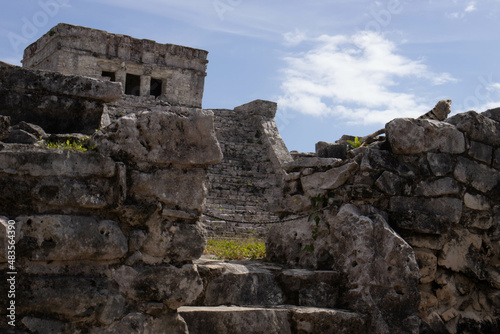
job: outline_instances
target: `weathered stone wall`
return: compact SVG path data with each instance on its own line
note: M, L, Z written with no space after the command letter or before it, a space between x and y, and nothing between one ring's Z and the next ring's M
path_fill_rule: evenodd
M0 145L0 260L1 280L7 283L7 272L15 271L15 298L8 298L8 284L0 284L0 315L7 320L7 305L15 300L15 333L187 333L186 324L176 311L180 306L194 301L202 291L203 283L192 260L200 257L205 247L205 233L199 221L206 195L208 165L220 161L222 156L213 127L213 113L199 109L176 107L166 107L162 110L129 115L118 119L109 126L95 133L91 140L97 151L79 152L67 150L63 151L29 145L4 143ZM9 221L15 221L15 269L9 268L6 253ZM51 89L38 89L41 100L54 94ZM46 74L34 71L29 74L42 80ZM1 321L0 332L13 328ZM76 100L82 95L76 92Z
M223 109L214 110L216 135L221 147L224 157L221 163L212 165L209 169L210 188L208 193L206 210L222 218L255 222L263 221L276 220L277 216L271 212L272 208L281 197L281 192L283 173L281 164L293 160L280 136L274 121L277 105L268 101L257 100L231 110ZM228 223L207 217L204 221L208 231L217 236L236 237L254 237L265 238L268 228L264 225Z
M287 183L283 211L293 214L312 212L316 208L325 208L305 219L273 227L268 237L268 254L271 260L297 266L342 271L347 283L344 302L346 308L371 314L373 327L379 333L395 332L402 333L440 333L494 333L500 330L499 298L500 294L500 237L499 212L500 108L479 114L472 111L454 116L443 122L429 120L395 119L386 125L387 141L349 151L346 159L322 158L300 158L285 166Z
M10 116L13 125L23 121L37 124L50 133L70 133L74 132L91 134L99 128L104 108L104 103L119 99L121 95L121 86L117 83L107 82L79 76L68 76L52 72L27 70L16 66L1 68L0 75L0 115Z
M61 23L54 27L38 40L25 49L23 61L23 67L34 69L40 69L58 72L63 74L87 76L115 81L122 83L123 93L140 96L146 96L155 95L173 105L201 108L204 86L204 79L206 75L207 51L170 44L160 44L150 40L141 40L118 34L111 34L104 31ZM137 77L138 82L134 83L131 75Z

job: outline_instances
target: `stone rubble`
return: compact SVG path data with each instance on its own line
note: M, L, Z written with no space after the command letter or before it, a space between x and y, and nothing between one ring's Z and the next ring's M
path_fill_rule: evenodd
M396 119L386 125L387 140L368 146L350 150L344 160L327 168L317 157L303 158L285 166L285 197L280 211L281 215L311 213L315 207L325 209L305 219L271 227L267 240L268 257L272 261L301 268L337 270L347 283L344 298L345 308L370 315L371 327L378 333L492 333L500 330L500 319L498 313L500 240L498 183L500 178L496 157L500 151L499 132L500 109L493 109L480 114L472 111L454 116L442 122L432 120Z

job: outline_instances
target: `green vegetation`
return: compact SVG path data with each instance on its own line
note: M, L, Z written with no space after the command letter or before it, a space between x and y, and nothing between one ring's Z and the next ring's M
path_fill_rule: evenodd
M205 254L215 255L217 258L227 260L256 259L263 259L265 256L265 242L253 238L249 239L208 239Z
M356 136L354 141L347 140L348 144L350 145L350 149L354 149L360 147L363 143L362 139Z
M97 145L91 147L89 143L89 137L85 137L82 139L77 139L69 138L65 141L48 141L42 140L38 143L43 147L54 149L71 150L80 151L84 152L90 150L95 150Z

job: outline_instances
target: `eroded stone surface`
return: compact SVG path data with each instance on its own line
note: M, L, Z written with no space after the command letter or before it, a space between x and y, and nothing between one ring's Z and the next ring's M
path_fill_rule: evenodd
M391 145L393 152L397 154L413 154L427 152L456 153L461 153L465 151L465 142L464 135L453 126L447 123L431 120L403 118L398 118L386 124L386 129L387 137Z
M116 222L96 219L95 217L54 215L56 216L24 216L16 218L16 227L18 236L17 243L18 252L30 260L43 261L49 261L60 260L64 261L79 260L90 260L97 261L118 259L125 255L128 249L127 240Z
M176 108L172 107L163 111L145 112L121 117L109 126L97 132L92 138L92 143L96 144L99 151L121 161L131 161L148 163L154 165L167 165L172 163L182 165L198 165L215 163L221 161L222 155L213 128L213 112L198 109Z

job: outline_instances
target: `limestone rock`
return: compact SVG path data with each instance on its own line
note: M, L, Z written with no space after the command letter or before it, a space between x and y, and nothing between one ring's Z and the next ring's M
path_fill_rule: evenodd
M484 193L488 192L496 186L500 178L500 174L499 172L484 165L466 158L458 157L456 166L454 171L454 175L457 180L463 183L472 185L476 189Z
M7 147L0 152L0 173L19 175L27 175L35 177L53 176L84 177L98 176L107 177L112 177L115 173L116 166L114 161L95 152L84 152L64 150L28 148L21 150Z
M142 243L141 251L146 254L159 258L166 262L182 263L190 260L199 258L203 252L206 243L204 230L199 223L191 223L175 222L153 215L145 224L148 230Z
M250 307L220 306L218 307L186 307L180 309L180 313L185 320L188 326L190 334L212 334L221 333L244 334L259 334L263 333L276 334L292 334L288 318L289 310L279 309L265 309L254 307Z
M138 200L157 200L171 207L178 207L183 209L200 211L204 203L206 195L206 183L207 179L205 170L200 168L180 169L182 168L171 168L169 169L158 170L153 173L131 172L131 182L129 190L129 195Z
M415 193L418 196L434 197L439 196L453 195L457 195L460 189L458 183L452 178L446 177L448 178L441 178L430 182L422 181L416 186Z
M35 314L42 315L48 318L57 318L68 321L90 321L95 320L96 316L94 310L103 306L112 294L107 288L104 278L88 277L60 276L56 277L46 276L44 277L21 277L17 285L20 291L16 299L16 306L20 305L18 310L19 314Z
M302 187L307 195L312 196L312 197L322 193L326 190L333 190L339 187L345 183L352 175L358 168L358 164L354 162L351 162L347 164L339 167L333 168L325 172L321 173L316 173L312 175L303 177L301 179Z
M56 72L40 71L35 71L18 67L0 69L0 106L4 115L12 117L12 123L16 124L22 121L37 124L50 133L60 133L83 132L89 134L99 127L104 102L116 100L121 96L121 85L117 83L102 81L86 77L76 76L67 76Z
M398 227L422 233L440 234L444 224L453 223L459 223L462 212L462 201L458 199L449 197L427 198L409 197L395 196L390 199L390 211L396 214L391 215L391 222Z
M187 264L179 268L174 266L158 266L142 271L136 276L131 284L129 293L131 297L137 300L143 300L161 302L170 310L174 310L183 305L193 302L203 290L203 283L195 266L191 264Z
M431 169L432 173L436 176L445 176L453 171L453 165L451 155L443 153L427 153L427 160Z
M116 222L103 220L100 221L92 217L78 216L46 215L48 216L25 216L16 218L18 238L18 253L32 260L43 261L60 260L64 261L79 260L92 260L97 261L118 259L125 255L128 249L127 240Z
M453 124L461 131L465 132L468 137L473 140L486 144L496 146L500 146L500 123L486 116L472 111L455 115L447 119L446 122Z
M466 230L456 230L456 236L445 244L438 260L439 265L450 269L456 272L465 272L470 271L475 272L479 277L481 275L476 268L476 263L472 250L480 250L482 244L482 240L480 236L473 234ZM480 267L481 264L477 263Z
M434 281L437 268L437 258L433 252L427 250L417 249L415 251L416 258L420 269L421 276L420 281L423 285L424 284Z
M415 256L410 246L392 230L382 216L375 214L370 218L361 214L361 210L350 204L345 204L336 215L328 213L322 214L319 225L306 220L295 222L288 222L280 226L273 226L266 242L268 255L271 260L284 260L287 264L313 267L329 265L330 269L337 270L345 276L348 283L346 292L342 300L352 310L369 313L373 316L372 328L376 328L378 333L388 333L390 328L400 328L403 321L416 315L419 299L417 284L420 276ZM383 314L392 314L390 319L384 318Z
M269 101L261 100L255 100L235 108L235 112L242 113L246 113L250 115L256 115L263 116L269 118L274 118L277 110L277 103Z
M493 153L493 147L479 142L473 141L470 142L470 147L468 153L473 159L486 163L488 165L490 165L492 161Z
M378 179L376 180L375 184L380 190L386 194L394 196L399 192L404 182L402 178L395 174L388 171L384 171Z
M500 108L493 108L495 109L490 109L480 114L491 119L495 121L500 122Z
M175 334L188 334L189 332L187 328L186 323L182 317L178 313L174 312L167 313L156 317L151 316L136 312L128 314L119 321L114 323L110 326L105 328L95 327L91 330L91 334L119 334L126 333L149 334L158 334L162 333Z
M284 297L282 292L276 283L274 274L270 270L255 267L226 263L222 263L218 265L223 274L207 282L203 305L209 306L226 305L279 305L284 303Z
M324 158L314 157L310 158L308 157L306 158L300 158L290 162L283 164L283 167L286 172L294 172L295 170L299 170L303 168L315 167L319 168L323 167L327 168L332 167L336 167L340 166L344 162L340 159L334 158Z
M219 145L215 136L213 125L213 113L205 110L174 107L162 111L146 112L121 117L109 126L98 131L91 139L91 145L97 144L97 150L111 156L118 161L131 161L137 163L141 162L156 165L164 166L169 164L188 165L202 165L215 163L221 161L222 157Z
M317 143L316 144L316 152L319 158L329 158L346 159L347 153L347 146L342 144L335 144L321 141Z
M386 124L386 133L393 152L396 154L414 154L426 152L457 153L461 153L465 151L465 140L463 134L453 126L447 123L432 120L403 118L397 118Z

